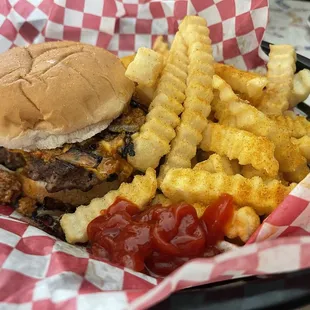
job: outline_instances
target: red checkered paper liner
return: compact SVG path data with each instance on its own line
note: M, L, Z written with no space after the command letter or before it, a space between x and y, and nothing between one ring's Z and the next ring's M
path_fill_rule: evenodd
M216 60L233 64L242 69L251 69L265 64L259 56L265 55L259 51L259 45L262 39L267 22L268 5L267 0L165 0L161 1L157 0L1 0L0 11L0 53L12 47L55 40L66 40L79 41L106 48L120 56L131 54L142 46L151 47L152 43L158 35L165 35L171 41L178 27L178 23L185 15L198 14L206 18L208 22Z
M186 287L246 276L285 272L309 267L310 263L310 206L310 176L298 185L276 210L268 217L244 247L207 259L196 259L184 265L162 281L112 264L94 257L87 252L85 248L70 245L26 223L20 215L8 207L0 207L0 308L9 309L93 309L99 307L103 309L143 309L154 304L175 291ZM141 46L150 47L157 35L165 35L170 42L181 19L188 14L199 14L208 20L216 61L224 61L245 69L252 69L264 63L260 56L259 44L267 24L267 0L193 0L189 1L121 0L7 0L0 3L0 51L2 52L12 47L54 40L75 40L103 47L121 56L133 53Z
M300 227L294 227L304 230L298 236L279 238L251 244L217 256L213 258L195 259L187 263L161 282L149 276L99 260L88 254L85 248L70 245L20 220L20 215L8 207L0 207L0 240L0 309L7 309L36 310L47 309L92 310L97 308L118 310L129 309L146 309L168 296L175 291L192 286L254 275L264 275L298 270L304 268L310 267L310 237L307 228L310 222L305 211L310 212L309 202L310 198L310 176L286 198L276 212L281 212L281 208L285 208L290 204L290 211L287 217L287 227L291 226L288 218L293 217L292 224L297 225L296 218L306 215L305 219L299 222ZM301 213L300 199L307 201L307 208L303 208ZM276 230L282 228L274 226ZM304 193L306 187L308 194Z

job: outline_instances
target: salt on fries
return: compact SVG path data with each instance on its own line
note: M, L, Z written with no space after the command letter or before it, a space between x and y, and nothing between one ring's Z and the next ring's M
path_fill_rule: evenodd
M307 159L308 163L310 162L310 136L304 136L298 139L294 138L291 138L292 143L298 146L300 151L303 156Z
M132 164L138 170L144 171L149 167L156 168L162 156L166 155L170 149L170 142L175 136L175 132L174 128L178 125L180 121L178 116L183 110L182 104L185 97L185 93L187 74L187 66L188 62L187 51L184 41L180 33L177 33L172 44L167 63L162 73L157 86L156 95L149 107L149 112L147 115L145 124L140 128L140 132L132 136L134 145L135 155L127 157L128 162Z
M101 198L93 199L89 205L85 206L79 206L74 213L64 214L61 219L60 223L65 234L67 242L72 243L82 243L88 241L87 230L87 226L92 220L100 215L100 211L106 209L114 202L117 197L121 197L131 201L141 209L150 202L155 195L157 186L155 171L150 167L146 172L144 176L137 175L131 183L122 183L119 188L119 189L111 191Z
M235 210L231 223L226 227L225 234L228 238L232 239L240 237L241 241L246 242L256 230L260 224L260 219L253 208L245 206L239 209Z
M213 81L213 87L219 91L219 97L214 100L211 107L216 111L215 117L221 122L219 123L232 127L234 127L248 131L258 136L262 136L267 138L275 144L275 157L279 163L279 171L286 172L292 173L298 170L300 172L291 176L290 179L296 182L300 181L306 176L309 171L307 167L306 159L301 154L297 146L292 143L286 128L278 125L261 111L241 100L235 95L229 84L227 84L224 80L217 76L214 76Z
M136 71L129 73L134 75L131 77L136 81L134 82L142 81L142 83L136 85L135 90L133 96L138 102L147 106L149 106L150 103L153 99L155 91L157 81L154 77L158 78L158 76L160 73L161 68L162 70L162 66L158 67L159 68L154 69L154 64L153 62L153 67L148 66L148 70L150 70L151 69L157 71L151 74L152 78L150 79L148 76L148 80L144 80L143 76L141 76L141 67L136 73ZM130 64L134 61L136 54L132 54L134 55L125 56L121 58L121 60L125 68L127 69ZM145 57L147 57L147 55L143 55L145 56L142 56L142 63L146 62L145 61ZM135 63L134 68L138 66L139 68L139 64ZM148 86L144 84L150 84L153 86ZM145 81L149 81L151 83L149 83ZM146 72L144 72L145 76ZM158 61L157 64L158 66Z
M213 61L211 42L209 36L209 31L203 18L195 16L188 16L181 23L179 29L187 45L189 61L186 94L186 98L184 102L184 112L182 113L180 125L176 128L176 136L171 144L171 151L166 157L165 163L161 166L158 180L159 184L169 169L176 167L191 167L191 161L195 156L199 144L202 138L202 133L207 124L207 119L211 110L211 102L213 98L212 83L212 77L214 73L213 65Z
M125 73L126 76L133 81L138 83L138 84L146 86L151 87L155 85L159 75L163 68L163 56L160 54L150 49L141 47L138 50L136 55L131 63L129 64Z
M216 74L226 81L232 88L236 92L240 94L243 98L250 101L253 105L257 104L259 99L263 96L263 91L267 84L268 79L264 76L255 73L239 70L235 67L223 64L217 63L214 66Z
M210 122L203 133L203 138L200 145L200 148L205 151L212 151L220 155L227 156L230 160L234 159L238 159L240 165L246 165L250 164L256 169L265 171L269 176L273 177L278 174L279 165L277 160L275 159L274 154L275 146L271 141L264 137L259 137L249 132L219 124L212 123Z
M188 168L172 168L166 175L161 185L161 189L165 196L175 202L184 201L190 203L199 202L203 204L208 204L215 200L223 193L227 193L232 195L236 204L242 206L251 206L259 215L266 214L270 214L297 184L292 183L290 186L284 186L279 180L273 180L266 183L259 177L255 177L248 179L238 174L233 176L222 173L210 173L206 171L199 170L195 170Z
M310 135L310 123L306 118L302 116L298 116L294 113L293 112L291 113L286 113L286 115L276 116L271 116L271 119L279 126L286 129L287 130L290 137L299 138L304 137L302 136Z
M290 96L292 92L293 86L293 81L294 75L296 68L295 61L296 63L296 53L293 47L289 45L270 45L270 50L267 75L268 83L267 81L266 91L260 104L259 105L260 110L267 114L271 114L279 115L289 108L289 102Z
M279 179L279 173L276 177L275 175L272 179L264 170L259 170L255 169L252 165L243 165L240 172L241 175L247 178L251 178L255 176L259 176L261 178L265 181L268 181L273 179Z
M164 40L163 36L158 36L155 40L152 47L153 50L161 54L164 58L164 60L166 60L169 54L169 48L168 43Z
M137 175L131 184L123 183L117 191L111 191L102 198L93 200L90 205L78 207L75 213L64 215L60 222L69 243L88 241L86 229L89 222L112 204L116 197L120 196L133 202L142 210L147 204L167 207L171 204L181 202L190 203L196 210L198 217L202 216L208 205L224 193L232 195L234 199L234 211L232 219L225 232L226 237L233 239L238 238L245 243L261 223L259 216L270 214L288 194L309 172L307 164L310 160L310 123L305 118L287 110L306 98L310 92L310 70L303 70L295 74L295 50L290 46L285 45L271 46L267 76L243 71L228 65L214 63L209 31L203 18L190 15L183 20L169 50L168 45L161 36L155 40L152 51L142 48L135 54L122 59L124 65L127 69L127 76L138 83L134 96L141 102L149 106L146 121L138 133L132 135L135 156L128 156L128 160L136 170L146 171L144 176ZM155 171L164 155L164 164L160 166L157 181Z
M221 172L225 173L228 175L234 175L235 173L233 165L231 161L225 156L221 156L217 154L212 154L207 160L200 162L195 165L193 169L196 170L204 170L212 173Z
M151 203L151 205L157 205L159 204L163 206L168 206L172 204L171 200L166 197L162 194L156 194L154 198Z

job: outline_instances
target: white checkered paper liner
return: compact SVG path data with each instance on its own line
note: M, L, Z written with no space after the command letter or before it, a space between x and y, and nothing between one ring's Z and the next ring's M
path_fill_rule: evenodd
M259 229L247 247L209 259L197 259L188 263L157 285L158 280L111 264L91 257L84 248L69 245L25 223L20 222L16 213L10 215L6 209L0 209L4 215L0 218L0 308L11 309L52 309L56 308L77 309L92 309L98 306L109 309L143 309L166 297L177 289L221 280L260 274L298 270L309 266L309 221L309 179L300 184ZM241 68L251 69L264 64L259 46L267 23L267 0L246 0L242 1L224 0L205 1L197 0L160 1L156 0L78 0L32 0L5 0L0 8L0 53L12 47L53 40L70 40L79 41L107 48L120 56L134 52L141 46L151 46L157 35L165 35L171 43L180 20L187 14L199 14L208 20L216 60L234 64ZM286 208L289 203L296 212L285 216L279 214ZM254 240L264 240L263 242L251 244ZM20 282L20 288L15 285Z
M94 0L30 0L18 0L14 1L4 0L4 4L0 8L0 53L14 46L24 46L31 43L38 43L55 40L67 40L78 41L106 48L121 57L133 53L141 46L150 47L158 35L164 35L171 42L181 19L187 14L198 14L207 19L213 44L214 56L217 61L225 61L233 63L242 69L251 69L265 64L261 58L262 54L259 47L267 22L267 0L244 0L240 1L226 0L209 1L193 0Z

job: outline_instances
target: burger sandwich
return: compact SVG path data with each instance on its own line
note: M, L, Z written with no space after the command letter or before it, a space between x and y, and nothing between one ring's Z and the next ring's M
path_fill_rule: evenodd
M43 43L26 47L16 47L0 55L0 162L3 170L0 175L0 203L14 203L22 196L20 206L31 200L45 209L47 205L66 206L66 212L76 206L89 203L93 198L104 196L106 192L117 187L123 181L127 181L134 170L126 160L127 155L134 152L130 137L144 123L145 113L139 104L131 100L135 85L125 75L125 68L117 57L104 49L80 43L63 41ZM28 215L39 214L37 207L29 212L24 210ZM18 186L12 187L13 177ZM11 193L7 192L9 183ZM12 188L19 189L12 192Z

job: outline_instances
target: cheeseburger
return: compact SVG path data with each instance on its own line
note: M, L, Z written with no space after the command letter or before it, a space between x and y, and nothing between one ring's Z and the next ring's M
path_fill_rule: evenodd
M125 161L126 155L134 152L130 138L131 134L139 130L144 121L145 113L136 105L130 104L134 88L134 83L125 77L125 68L117 57L101 48L74 42L50 42L41 44L14 48L0 55L0 106L0 163L3 169L8 169L17 180L21 189L19 197L28 197L42 204L47 198L73 206L89 203L91 199L102 196L109 190L118 186L120 182L128 180L134 169ZM2 172L1 184L13 182L9 176L4 177ZM15 199L18 195L14 192L9 194Z

